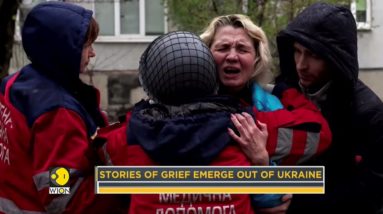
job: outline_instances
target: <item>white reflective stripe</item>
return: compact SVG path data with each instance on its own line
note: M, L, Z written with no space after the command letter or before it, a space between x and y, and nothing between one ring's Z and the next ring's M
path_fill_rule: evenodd
M106 165L112 166L113 164L109 154L108 154L106 146L107 144L105 143L102 147L102 151L103 151L106 163Z
M278 161L282 159L284 157L290 154L290 153L292 146L293 134L293 130L288 128L279 128L278 131L277 143L274 155L271 158L272 161Z
M67 206L74 195L78 189L84 178L79 178L76 183L72 186L70 190L70 194L66 195L62 195L52 200L50 204L46 206L46 210L50 213L55 214L59 214L64 212Z
M317 152L320 140L320 133L310 132L308 132L307 135L307 139L306 143L303 157L298 160L298 164L302 163L308 160L313 157L316 153Z
M0 212L7 213L7 214L11 213L20 214L43 214L47 212L30 211L24 210L23 210L16 206L16 204L12 201L8 199L0 197Z
M46 172L42 172L34 176L33 177L34 182L36 187L38 191L40 191L44 188L50 187L49 186L49 171L44 171Z

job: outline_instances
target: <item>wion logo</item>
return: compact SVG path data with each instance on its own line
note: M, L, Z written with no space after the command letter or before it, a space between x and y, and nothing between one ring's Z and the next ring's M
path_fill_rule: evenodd
M55 168L51 168L49 172L49 181L50 179L49 186L49 194L70 194L70 189L69 184L70 174L68 169L63 167L53 167Z

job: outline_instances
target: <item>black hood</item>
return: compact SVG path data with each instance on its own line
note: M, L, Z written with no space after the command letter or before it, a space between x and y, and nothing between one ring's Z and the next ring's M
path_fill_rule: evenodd
M339 6L330 5L325 3L315 3L307 8L294 19L285 29L281 31L277 37L277 44L279 53L281 74L276 81L286 81L292 84L297 84L298 80L294 59L294 52L293 43L298 42L319 56L323 57L329 64L333 75L334 81L341 81L341 84L348 88L354 88L358 78L357 37L356 23L354 18L349 9Z
M151 104L146 101L142 101L136 105L132 113L127 131L128 141L130 145L140 145L155 162L164 165L205 165L210 163L228 144L232 142L227 130L228 127L233 128L230 118L230 114L239 112L240 107L238 100L227 97L214 97L207 100L179 106L168 106L156 104Z

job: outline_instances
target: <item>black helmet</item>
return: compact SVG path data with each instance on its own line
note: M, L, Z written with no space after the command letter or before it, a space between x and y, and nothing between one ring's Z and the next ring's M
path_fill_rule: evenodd
M164 35L157 38L150 44L141 57L139 68L139 77L141 84L149 97L161 103L171 105L179 105L203 97L214 94L218 88L217 77L214 59L209 49L199 37L192 33L184 31L176 31Z

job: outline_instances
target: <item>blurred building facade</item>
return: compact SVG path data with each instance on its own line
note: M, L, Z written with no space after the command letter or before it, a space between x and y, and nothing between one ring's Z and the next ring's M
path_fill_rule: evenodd
M158 36L176 29L171 24L166 15L166 1L158 0L69 0L69 1L83 6L94 11L95 16L100 26L100 34L94 45L96 56L89 66L90 73L80 76L84 81L100 89L101 93L101 108L107 112L111 121L114 121L128 109L145 96L145 94L139 84L137 73L140 56L150 42ZM376 92L383 99L383 59L383 39L383 0L353 0L351 8L357 20L360 70L360 78ZM15 43L10 72L15 71L29 62L22 49L20 35L20 28L26 15L31 8L38 3L47 0L23 0L20 9Z

